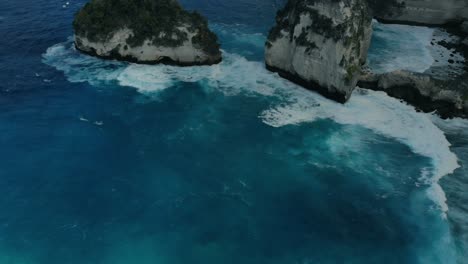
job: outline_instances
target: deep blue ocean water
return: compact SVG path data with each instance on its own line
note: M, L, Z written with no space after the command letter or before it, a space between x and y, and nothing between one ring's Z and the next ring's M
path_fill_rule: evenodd
M73 49L71 24L74 14L86 1L48 1L2 0L0 7L0 264L65 264L266 263L464 263L466 236L466 197L462 193L467 184L465 164L468 160L466 125L461 119L451 123L417 112L411 107L380 93L358 90L347 105L342 106L292 84L265 70L263 64L263 47L265 36L282 1L222 1L181 1L187 8L199 10L209 18L211 26L220 38L225 58L221 65L210 67L179 68L168 66L145 66L103 61L80 54ZM371 51L371 64L385 69L394 57L378 34ZM455 174L443 178L444 193L438 183L439 178L455 170ZM413 67L426 67L423 60ZM376 29L386 32L383 26Z

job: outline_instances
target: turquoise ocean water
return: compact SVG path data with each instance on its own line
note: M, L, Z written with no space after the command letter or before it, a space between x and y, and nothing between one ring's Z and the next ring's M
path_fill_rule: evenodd
M217 66L180 68L169 66L146 66L101 60L80 54L73 47L71 20L84 1L49 1L3 0L0 6L0 264L60 264L273 263L422 263L463 263L467 236L464 188L467 184L465 165L468 161L466 124L463 120L442 121L378 92L357 90L348 104L340 105L290 83L267 71L263 64L263 45L277 9L281 7L283 1L182 1L187 8L198 10L207 16L222 45L224 61ZM381 72L405 65L414 70L424 70L433 63L422 40L431 33L426 28L406 27L399 29L376 24L376 34L369 58L371 67ZM414 44L407 54L397 47ZM389 45L386 39L401 40Z

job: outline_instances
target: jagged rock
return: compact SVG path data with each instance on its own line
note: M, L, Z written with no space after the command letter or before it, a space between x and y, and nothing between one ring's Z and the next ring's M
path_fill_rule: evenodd
M366 59L372 33L371 20L368 10L367 2L363 0L289 0L284 9L279 11L276 20L277 24L270 32L266 45L265 58L267 68L278 73L282 76L313 90L317 91L327 97L343 103L347 101L355 87L359 77L361 66Z
M75 45L77 49L91 55L109 59L115 59L147 64L164 63L186 66L191 65L208 65L217 63L221 61L221 54L216 35L209 30L207 22L202 16L195 12L189 12L183 9L176 0L132 1L92 0L77 13L74 23L75 35Z

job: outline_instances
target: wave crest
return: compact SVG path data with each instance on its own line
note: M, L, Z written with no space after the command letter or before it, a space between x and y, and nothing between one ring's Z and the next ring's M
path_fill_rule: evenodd
M162 65L139 65L110 61L106 61L80 54L73 48L72 41L58 44L48 49L43 58L43 62L64 72L70 82L88 82L93 85L105 82L116 82L120 85L134 87L144 94L158 92L173 86L178 82L201 82L227 95L246 95L274 97L277 103L260 113L259 117L265 124L275 127L300 124L304 122L312 122L318 119L330 119L341 124L363 126L385 136L394 138L411 147L415 153L431 158L434 170L428 174L423 168L421 172L422 180L431 185L429 197L436 201L444 212L448 210L444 193L438 184L439 178L451 173L459 167L456 155L450 151L450 144L443 133L432 121L430 115L417 112L413 107L379 92L357 89L349 101L343 105L329 100L315 93L306 90L281 78L277 74L267 71L262 62L250 61L239 55L224 52L224 60L220 65L195 67L181 67Z

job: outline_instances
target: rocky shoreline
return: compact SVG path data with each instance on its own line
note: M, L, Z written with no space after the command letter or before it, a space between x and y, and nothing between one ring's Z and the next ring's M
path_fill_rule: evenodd
M147 65L156 65L161 64L165 65L185 67L198 66L210 66L218 64L223 61L221 57L217 58L212 61L208 62L186 62L176 61L168 57L163 58L156 61L142 61L134 57L130 56L125 56L117 52L106 55L99 55L94 48L89 51L82 49L75 44L75 48L81 52L87 55L98 58L108 60L114 60L140 64Z
M384 3L389 8L400 8L399 12L389 16L390 12L374 12L375 17L385 23L440 27L445 28L449 33L461 37L456 43L441 41L437 44L445 47L452 52L448 61L450 65L455 64L454 52L465 58L465 74L453 74L447 66L445 70L439 66L438 72L447 75L446 79L439 78L430 72L420 73L401 71L378 74L360 70L365 62L369 46L368 41L372 34L372 30L367 30L368 25L361 17L351 15L358 13L362 16L371 16L371 13L362 12L366 1L325 1L289 0L285 8L278 13L277 24L271 31L266 44L265 60L267 69L306 88L318 92L326 97L344 104L349 98L356 85L362 88L383 91L393 97L403 100L424 112L437 112L442 118L461 117L468 118L468 26L468 4L460 0L448 0L460 5L458 7L445 3L430 1L408 1L401 5L396 0L394 4ZM361 29L361 34L353 35L351 45L346 40L357 24ZM340 32L338 39L326 32ZM372 10L383 3L374 3L368 7ZM427 5L437 7L430 9ZM452 13L446 14L447 9ZM424 4L424 8L418 7Z
M460 74L451 74L449 67L445 67L446 75L442 78L433 74L431 69L424 73L418 73L401 70L380 74L373 73L368 70L363 73L357 85L362 88L386 92L390 96L400 99L414 106L419 110L425 112L434 112L443 118L453 118L455 117L468 118L468 46L464 39L468 37L468 21L457 25L450 24L443 27L446 31L455 36L460 38L456 41L452 42L443 40L436 43L451 51L459 54L465 58L464 65L464 72ZM454 63L453 59L449 57L448 62L450 65Z
M222 59L220 52L212 55L205 53L198 49L193 48L191 42L187 42L180 46L174 47L154 46L150 41L146 41L142 46L133 47L129 47L126 41L127 37L123 40L118 41L96 42L91 42L85 38L76 35L74 43L76 49L85 54L103 59L123 61L134 63L152 65L161 64L179 66L183 67L190 66L201 66L208 65L208 66L220 63Z
M312 91L317 92L326 97L330 99L343 104L348 100L349 96L340 92L337 92L336 88L332 89L335 91L330 91L329 89L322 86L318 83L312 80L308 81L296 74L294 74L280 68L266 64L266 69L272 72L278 73L279 76Z

